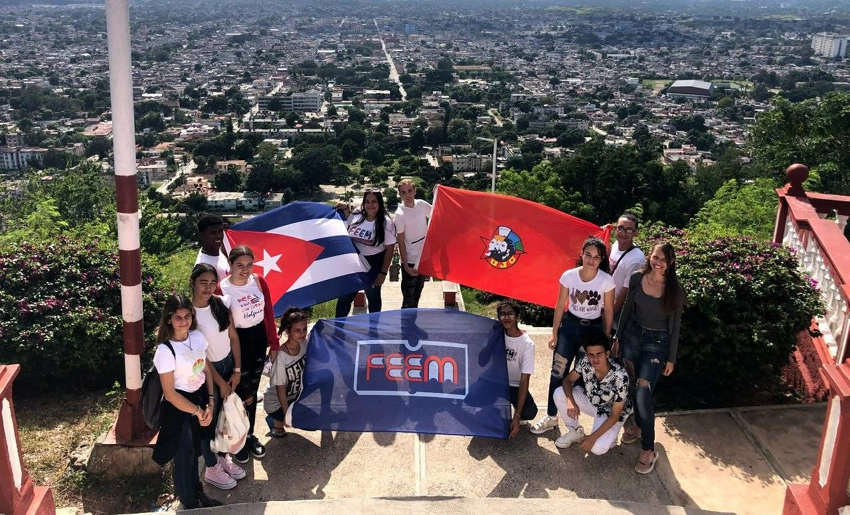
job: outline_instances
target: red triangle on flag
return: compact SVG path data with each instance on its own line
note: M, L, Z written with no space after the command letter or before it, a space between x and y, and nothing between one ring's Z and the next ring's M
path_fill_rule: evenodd
M254 253L254 272L264 278L268 284L273 303L277 302L314 262L324 249L321 245L293 237L273 233L236 230L227 230L226 235L230 248L240 245L248 245Z

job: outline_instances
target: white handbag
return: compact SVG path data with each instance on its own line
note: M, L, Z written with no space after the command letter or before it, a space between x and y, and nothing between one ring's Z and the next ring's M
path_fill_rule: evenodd
M235 454L243 448L246 442L249 425L249 421L247 413L238 395L230 394L224 399L222 408L217 425L215 433L215 438L211 441L210 445L212 452L219 452Z

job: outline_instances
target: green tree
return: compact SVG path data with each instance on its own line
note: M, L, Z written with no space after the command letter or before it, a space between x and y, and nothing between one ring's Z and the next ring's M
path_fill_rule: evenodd
M705 203L691 222L690 234L692 238L702 238L711 239L728 236L750 236L766 241L771 239L776 217L777 199L773 181L763 178L747 184L740 184L734 180L727 181L716 193L714 198Z
M823 193L850 194L850 114L850 92L833 92L827 94L819 101L813 99L794 104L781 98L774 98L772 102L774 109L761 115L753 127L748 141L756 163L765 169L779 184L785 181L784 171L790 164L798 162L813 168L833 163L835 172L821 175Z
M234 165L229 165L226 171L217 173L214 178L214 185L217 191L232 192L236 192L241 191L242 181L242 176L241 174Z

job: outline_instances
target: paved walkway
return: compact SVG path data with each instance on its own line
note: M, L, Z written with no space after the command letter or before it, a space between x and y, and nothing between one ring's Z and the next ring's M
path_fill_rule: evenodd
M284 440L260 436L268 449L266 458L248 463L248 476L233 490L224 493L207 486L208 494L229 504L254 503L208 511L218 513L372 513L377 512L432 513L529 513L549 510L570 513L696 513L701 511L758 515L781 512L787 481L807 482L814 467L825 415L825 404L814 405L726 409L661 414L656 421L658 460L655 472L642 477L633 471L640 449L639 444L620 444L603 456L589 456L576 447L560 451L554 445L558 429L537 437L524 430L510 442L487 438L385 433L360 433L292 431ZM544 412L551 352L546 345L548 329L528 328L536 344L536 372L532 377L531 392ZM443 295L440 282L427 282L422 307L438 307ZM398 283L388 282L383 291L386 309L399 307ZM287 502L308 500L325 500L319 503ZM514 499L534 499L520 503Z

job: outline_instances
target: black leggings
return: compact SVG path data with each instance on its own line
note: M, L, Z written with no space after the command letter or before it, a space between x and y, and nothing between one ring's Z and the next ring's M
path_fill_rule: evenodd
M236 392L243 401L253 400L252 404L245 406L249 419L249 436L254 434L255 417L257 408L257 394L265 361L268 344L264 323L260 323L248 328L235 328L240 340L242 376Z

